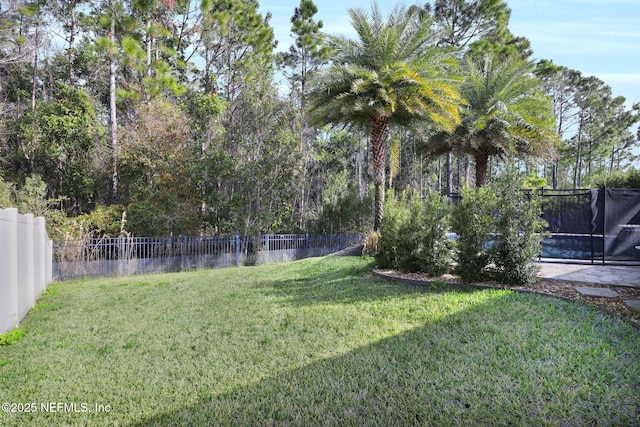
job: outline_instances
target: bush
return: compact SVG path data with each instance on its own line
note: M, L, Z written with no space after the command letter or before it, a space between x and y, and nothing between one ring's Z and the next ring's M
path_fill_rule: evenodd
M415 194L410 198L405 191L398 201L390 191L385 202L383 218L380 229L379 250L377 259L380 267L402 269L408 271L422 271L433 276L438 276L448 271L451 263L453 242L447 237L450 225L450 210L448 204L437 194L431 194L423 201Z
M519 285L531 284L536 279L537 269L534 263L534 258L541 252L542 231L545 225L544 221L541 217L541 210L540 199L532 192L524 194L521 186L522 180L513 165L507 165L505 170L496 181L495 188L498 218L496 224L497 237L496 242L489 251L494 265L497 280L503 283L509 283Z
M487 273L485 269L491 260L487 244L495 228L494 212L496 205L496 194L486 186L482 188L463 188L462 193L462 198L453 210L452 217L453 230L458 234L455 258L457 262L456 272L462 280L467 282L482 281L487 279Z
M449 271L452 260L453 241L448 236L451 224L451 212L449 204L438 193L430 193L424 201L416 200L410 204L411 219L404 233L409 238L418 243L410 257L410 262L407 266L408 270L422 271L432 276L438 276Z
M7 208L13 206L13 201L14 186L11 184L4 181L0 173L0 208Z
M407 256L401 253L401 246L405 246L401 243L401 233L403 228L409 219L409 211L407 208L407 195L404 191L400 199L396 199L393 191L389 191L385 200L383 208L383 218L380 225L380 234L378 244L377 262L379 267L396 269L400 268L401 259Z
M459 237L455 257L458 263L456 271L464 281L480 281L492 278L504 283L523 285L531 283L535 280L537 272L534 260L541 250L542 232L545 224L541 217L540 199L534 193L524 193L522 186L523 181L513 165L507 165L504 171L496 181L494 188L469 189L463 190L463 198L452 212L450 206L437 194L431 194L424 200L420 200L415 193L410 197L406 190L398 200L390 191L385 201L378 245L377 259L379 267L425 272L432 276L438 276L449 271L454 244L448 237L449 226L453 226ZM495 237L492 247L487 244L494 233Z
M600 176L593 179L593 185L597 187L603 187L605 186L613 188L640 188L640 170L632 168L625 172L617 172Z

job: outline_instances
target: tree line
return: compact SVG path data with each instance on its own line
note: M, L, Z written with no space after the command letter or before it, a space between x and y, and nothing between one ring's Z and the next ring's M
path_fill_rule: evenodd
M291 28L294 44L286 49L279 48L268 14L260 14L256 0L61 0L57 2L7 0L0 2L0 204L47 215L50 233L54 238L126 233L138 235L227 233L364 231L373 227L384 188L453 193L465 186L490 181L506 156L513 151L525 169L554 188L575 188L596 184L602 177L630 170L639 136L631 133L640 116L640 104L629 106L602 81L545 60L533 62L529 41L508 31L510 10L503 0L437 0L423 5L397 6L384 18L378 9L349 11L358 40L325 34L313 0L304 0L292 11ZM393 119L378 129L370 119L381 104ZM352 92L353 97L323 97L332 83L348 86L330 90ZM366 93L384 97L384 103L369 105ZM407 55L388 56L394 46ZM408 85L409 81L429 82L430 86ZM407 103L402 96L423 93ZM398 32L403 24L414 36Z

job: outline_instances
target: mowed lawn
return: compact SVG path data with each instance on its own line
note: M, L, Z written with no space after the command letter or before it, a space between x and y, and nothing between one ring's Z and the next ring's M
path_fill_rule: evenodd
M357 257L326 257L281 264L170 274L86 280L53 284L21 325L27 336L17 344L0 346L0 397L22 413L0 412L0 425L248 425L368 425L640 425L640 330L595 308L558 299L498 290L463 290L438 286L432 289L389 283L371 276L371 260Z

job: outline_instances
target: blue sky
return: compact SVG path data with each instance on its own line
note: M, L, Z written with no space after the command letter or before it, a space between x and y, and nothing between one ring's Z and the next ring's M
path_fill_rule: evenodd
M550 59L557 64L581 71L585 75L596 75L611 87L615 96L624 96L629 104L640 101L640 0L505 0L512 11L509 27L514 35L527 37L531 42L535 59ZM325 31L331 34L342 34L348 36L353 34L347 12L347 8L362 8L370 11L371 0L314 0L319 10L315 18L323 20ZM279 49L286 50L292 42L290 38L290 19L301 0L260 0L260 11L264 13L268 11L273 15L271 22L279 43ZM394 6L397 2L377 0L381 10L385 12ZM417 4L423 4L427 1L418 1Z

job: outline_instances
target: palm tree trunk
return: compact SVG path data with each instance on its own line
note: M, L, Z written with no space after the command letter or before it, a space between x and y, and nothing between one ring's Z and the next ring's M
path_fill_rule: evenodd
M379 230L383 215L383 207L385 180L386 164L386 144L389 134L389 130L388 121L383 118L372 119L371 142L371 146L373 161L374 184L375 192L374 232Z
M488 163L488 156L484 154L480 153L474 156L475 164L475 178L476 182L475 183L477 188L484 186L486 179Z

